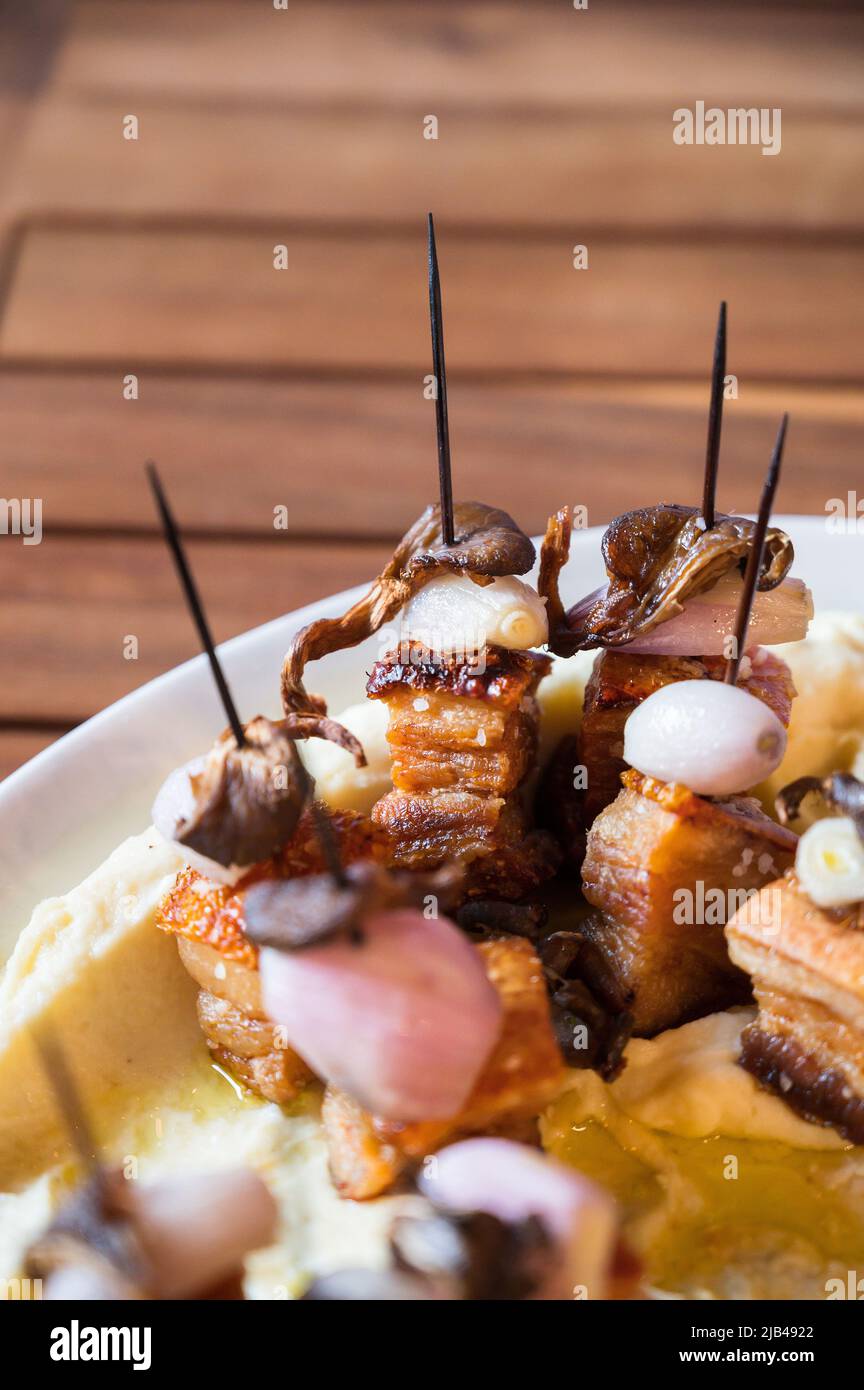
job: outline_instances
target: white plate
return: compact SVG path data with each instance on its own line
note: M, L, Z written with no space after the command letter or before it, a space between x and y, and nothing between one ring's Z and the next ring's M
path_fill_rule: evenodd
M10 776L0 787L0 962L6 957L39 899L67 890L97 866L123 838L146 827L154 794L171 768L207 747L225 723L205 658L198 657L140 688L67 735ZM361 587L322 600L233 639L219 650L242 717L279 713L278 678L283 654L297 628L313 620L342 613L363 591ZM811 585L818 609L860 607L860 576L864 571L864 534L839 537L827 531L825 517L781 517L776 520L792 537L797 551L795 571ZM363 697L365 673L378 651L378 636L355 649L334 654L310 669L308 688L324 695L333 713ZM599 585L604 577L599 550L601 527L575 534L562 590L569 604Z

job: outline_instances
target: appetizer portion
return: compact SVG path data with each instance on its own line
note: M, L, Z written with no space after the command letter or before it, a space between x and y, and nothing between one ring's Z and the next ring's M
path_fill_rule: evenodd
M398 641L372 668L366 693L387 705L393 788L373 809L373 819L389 836L393 865L426 871L454 858L466 871L466 892L518 898L553 874L559 861L556 844L548 834L530 830L523 787L536 762L538 726L537 687L550 668L550 658L524 648L546 642L545 610L536 592L518 578L534 563L534 546L507 513L475 502L453 507L454 541L446 544L440 508L430 507L401 541L388 565L364 597L342 619L322 620L297 634L283 666L282 693L287 720L301 732L322 732L315 719L325 716L321 701L305 691L302 676L306 662L362 640L398 619Z
M719 679L692 678L679 668L672 682L660 682L629 714L624 731L624 760L633 770L623 773L624 790L595 820L588 833L582 879L585 898L600 911L585 924L585 933L603 953L639 1035L647 1036L748 998L749 982L730 961L722 929L739 902L788 866L797 840L791 832L774 824L744 793L780 765L786 745L785 724L764 697L772 698L788 721L791 689L777 668L755 681L753 692L739 682L757 585L764 570L771 508L779 477L786 426L784 417L766 479L757 522L753 526L731 648ZM748 659L748 678L755 664Z
M812 823L799 840L794 870L764 890L756 901L742 906L726 927L731 958L752 977L758 1008L756 1020L742 1033L741 1064L803 1117L832 1127L853 1144L864 1144L864 784L846 773L821 780L806 776L779 793L778 808L784 818L795 819L806 796L819 795L836 814Z

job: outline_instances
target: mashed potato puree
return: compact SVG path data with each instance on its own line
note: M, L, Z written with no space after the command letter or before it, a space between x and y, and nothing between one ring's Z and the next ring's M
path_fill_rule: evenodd
M291 1297L311 1274L350 1264L380 1264L391 1216L411 1198L395 1197L364 1204L340 1201L329 1183L315 1095L288 1110L250 1098L211 1063L195 1017L195 986L180 964L174 940L154 929L154 912L181 859L153 830L128 840L80 886L37 907L7 966L0 988L0 1280L20 1274L21 1253L76 1178L74 1159L29 1037L30 1026L48 1018L59 1033L103 1153L142 1182L168 1172L252 1163L271 1186L283 1212L278 1243L248 1260L246 1289L255 1298ZM864 1151L844 1145L834 1133L799 1120L736 1066L737 1035L748 1012L739 1010L696 1022L652 1040L631 1042L626 1072L610 1087L588 1072L572 1072L566 1092L542 1120L548 1147L610 1186L620 1200L629 1237L644 1257L649 1278L668 1292L696 1296L822 1296L829 1273L858 1267L864 1254ZM842 764L864 770L864 621L845 616L816 620L813 639L785 650L799 689L787 756L776 782ZM330 804L367 810L389 785L384 711L371 701L339 716L365 743L370 765L358 776L348 755L331 745L311 744L306 756ZM556 665L541 689L542 756L578 722L582 691L594 658L591 653Z

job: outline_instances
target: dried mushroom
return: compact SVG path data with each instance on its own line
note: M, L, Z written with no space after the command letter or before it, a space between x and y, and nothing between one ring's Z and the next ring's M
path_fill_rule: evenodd
M256 883L247 890L244 899L245 934L256 945L291 952L340 937L361 940L363 920L370 914L410 906L421 907L430 896L435 897L439 908L445 910L457 900L462 884L462 872L455 865L427 874L390 871L371 861L362 861L345 867L340 875L324 874Z
M609 585L587 596L564 615L558 587L559 574L568 556L571 521L567 507L550 518L541 553L539 592L546 599L550 620L550 648L563 657L593 647L615 647L631 641L680 613L687 599L713 586L729 569L745 564L756 524L746 518L717 514L713 528L707 530L700 509L669 504L628 511L614 520L604 534L602 549ZM795 557L790 539L778 528L768 528L757 588L765 592L782 583Z
M296 737L321 737L334 741L353 753L358 767L365 764L363 750L353 735L326 716L326 704L320 697L307 693L302 680L306 664L336 651L355 646L393 619L411 598L430 581L445 573L464 573L482 586L498 576L521 575L530 570L536 557L533 543L505 511L476 502L463 502L454 507L455 544L448 546L443 542L439 506L429 506L401 540L388 563L361 600L339 618L317 620L296 634L282 667L282 699L287 723Z
M166 837L225 867L253 864L274 855L291 838L307 796L308 778L300 762L294 741L284 725L259 716L245 726L245 741L239 748L231 731L224 732L204 759L173 775L180 783L169 779L154 806L154 822Z

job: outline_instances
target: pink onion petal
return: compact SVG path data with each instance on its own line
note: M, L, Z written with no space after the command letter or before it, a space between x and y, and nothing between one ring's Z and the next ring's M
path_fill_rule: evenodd
M509 1223L535 1216L541 1220L558 1245L559 1257L537 1297L545 1299L603 1298L617 1238L616 1209L611 1197L576 1171L526 1145L499 1138L475 1138L450 1145L426 1161L420 1183L423 1193L438 1206L458 1211L485 1211Z
M260 960L263 1003L270 1017L284 1028L287 1041L319 1076L347 1091L369 1111L384 1118L406 1122L448 1118L460 1111L500 1033L502 1011L499 997L486 974L479 953L453 923L444 918L426 918L418 910L402 909L373 915L364 921L362 945L339 939L290 953L263 948Z
M726 654L724 643L735 633L738 603L710 602L710 592L688 601L683 612L619 648L628 653L662 655L720 656ZM800 640L806 636L813 609L810 591L801 579L787 579L774 590L756 594L747 633L747 648L785 643Z
M151 1263L160 1297L176 1298L204 1292L236 1271L247 1253L270 1244L275 1237L277 1208L269 1189L255 1172L243 1168L191 1175L178 1175L133 1191L132 1204L141 1243Z

